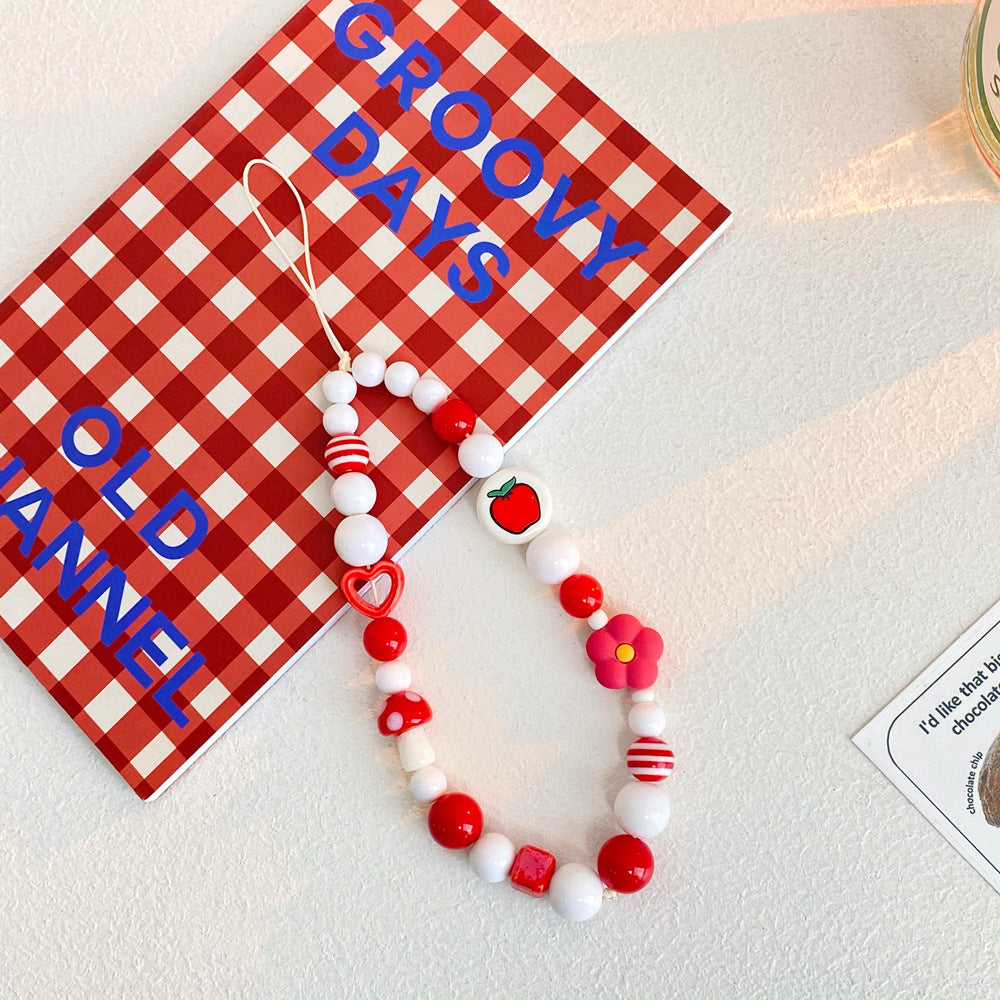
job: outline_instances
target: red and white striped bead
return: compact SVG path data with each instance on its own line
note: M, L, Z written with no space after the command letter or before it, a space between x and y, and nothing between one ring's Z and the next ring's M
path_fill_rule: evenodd
M326 448L324 456L328 469L335 477L351 472L362 472L368 466L370 459L370 450L363 438L355 434L341 434L331 438Z
M674 766L674 754L663 740L653 736L642 736L632 743L626 754L626 763L631 775L639 781L648 782L659 782L668 777Z

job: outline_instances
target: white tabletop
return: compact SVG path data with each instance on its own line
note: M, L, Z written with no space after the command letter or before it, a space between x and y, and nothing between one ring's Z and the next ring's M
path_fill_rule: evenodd
M735 226L526 438L511 457L545 474L562 521L619 605L660 626L675 654L664 699L677 758L672 826L655 844L658 872L643 894L610 902L591 923L567 925L543 902L476 880L462 857L435 846L373 721L376 703L359 650L359 623L346 618L157 803L140 804L12 654L0 651L4 710L0 727L0 997L503 998L776 998L996 996L1000 899L849 743L849 736L1000 595L1000 356L997 192L969 147L959 109L959 56L971 6L746 0L498 0L588 84L735 210ZM481 538L470 499L456 507L407 557L408 611L420 689L436 708L434 742L452 782L484 803L488 823L568 859L590 860L613 829L609 804L622 781L623 721L615 700L599 695L557 605L530 583L515 551L499 553ZM11 288L299 6L299 0L50 0L1 8L0 292Z

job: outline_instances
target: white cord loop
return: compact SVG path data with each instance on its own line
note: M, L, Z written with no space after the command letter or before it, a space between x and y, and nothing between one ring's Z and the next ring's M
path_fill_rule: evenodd
M321 304L314 276L306 208L300 193L288 175L268 159L256 159L247 163L243 173L242 183L248 201L253 212L271 243L275 245L286 261L291 271L305 291L315 308L321 324L339 360L339 370L351 371L351 356L339 341ZM305 276L278 240L276 233L270 228L261 211L261 204L252 194L250 188L250 174L254 166L264 166L276 173L292 192L298 205L303 225L303 240L305 264Z

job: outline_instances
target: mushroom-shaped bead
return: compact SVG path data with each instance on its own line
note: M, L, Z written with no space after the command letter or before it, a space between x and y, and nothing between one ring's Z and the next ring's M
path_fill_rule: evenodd
M432 718L433 714L427 702L417 693L408 690L400 692L395 692L388 697L378 718L378 728L381 735L398 737L416 727L424 724Z
M370 460L370 451L363 438L355 434L337 434L330 439L326 448L324 457L329 470L334 476L339 476L349 472L362 472L367 466Z
M378 730L383 735L396 737L400 761L404 771L412 772L435 762L434 752L421 727L433 717L430 707L421 696L411 691L395 692L388 697L378 718Z

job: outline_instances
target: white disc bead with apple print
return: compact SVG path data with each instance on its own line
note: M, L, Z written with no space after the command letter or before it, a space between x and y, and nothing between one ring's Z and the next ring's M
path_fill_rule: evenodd
M516 468L503 468L483 481L480 487L477 499L477 517L488 534L493 538L505 544L526 544L545 531L551 520L553 506L551 494L544 481L529 471Z

